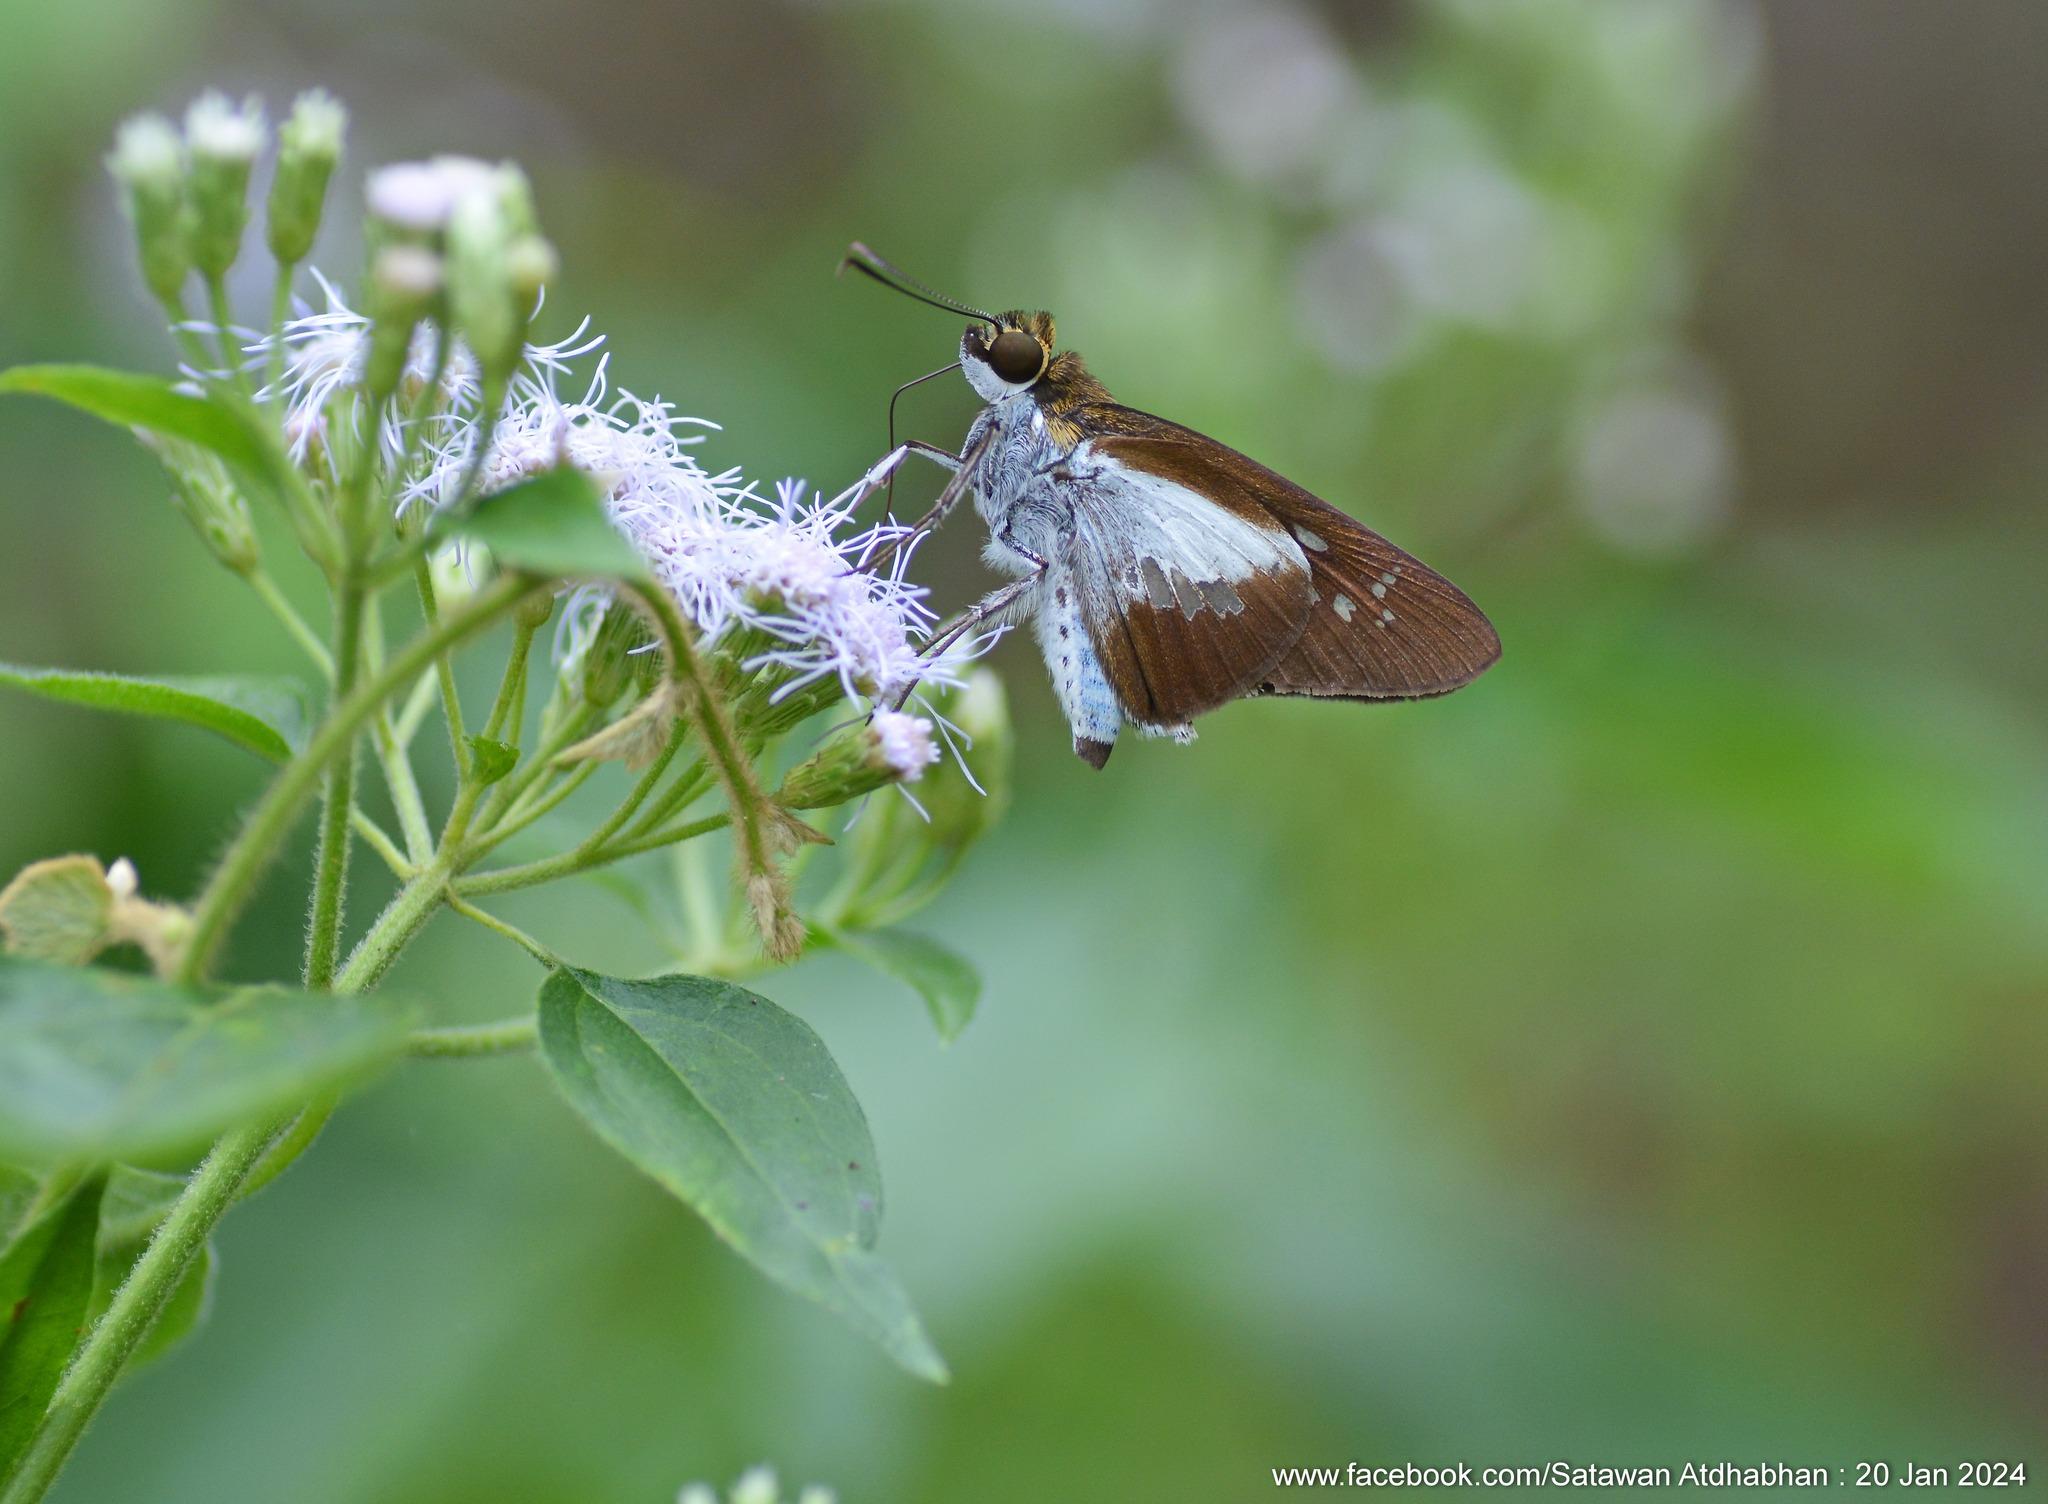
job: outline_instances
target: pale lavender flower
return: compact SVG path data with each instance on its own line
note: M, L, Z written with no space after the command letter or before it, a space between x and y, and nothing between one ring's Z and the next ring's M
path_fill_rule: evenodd
M871 721L871 729L876 739L876 748L884 762L901 782L913 782L920 778L926 768L940 761L941 753L934 736L933 723L925 718L896 711L882 710L876 712Z
M370 173L366 185L366 205L372 215L400 228L425 233L445 230L457 204L471 192L490 188L497 182L499 169L477 159L454 155L441 155L427 161L392 164Z

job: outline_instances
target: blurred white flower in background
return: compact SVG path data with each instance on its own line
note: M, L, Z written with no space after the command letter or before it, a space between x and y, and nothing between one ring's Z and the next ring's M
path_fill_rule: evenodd
M783 1504L778 1477L771 1467L763 1464L750 1468L734 1482L726 1496L726 1504ZM676 1504L720 1504L719 1492L710 1484L698 1482L687 1485L678 1493ZM803 1486L791 1504L837 1504L833 1490L817 1484Z
M1299 9L1275 8L1225 9L1189 19L1173 72L1174 94L1182 115L1211 148L1220 163L1241 178L1271 187L1308 175L1359 93L1360 83L1349 57L1318 19Z
M1574 465L1575 490L1580 510L1603 541L1623 552L1654 559L1690 552L1711 536L1730 515L1735 466L1717 388L1696 362L1666 358L1667 374L1647 374L1618 383L1614 395L1590 405L1580 421Z

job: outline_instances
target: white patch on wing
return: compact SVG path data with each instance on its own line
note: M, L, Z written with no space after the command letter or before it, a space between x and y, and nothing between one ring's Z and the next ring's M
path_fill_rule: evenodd
M1252 522L1173 481L1100 458L1085 445L1075 453L1085 467L1093 461L1077 504L1077 521L1096 537L1103 559L1123 575L1116 582L1133 598L1147 600L1162 609L1173 604L1190 616L1206 608L1227 616L1243 609L1243 602L1230 587L1260 573L1308 570L1300 544L1277 521L1269 526Z
M1355 609L1354 604L1346 595L1339 593L1333 597L1332 604L1333 608L1341 620L1348 622L1351 618Z

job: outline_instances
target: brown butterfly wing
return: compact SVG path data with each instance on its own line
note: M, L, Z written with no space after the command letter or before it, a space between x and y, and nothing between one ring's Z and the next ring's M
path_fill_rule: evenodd
M1130 719L1155 727L1173 727L1258 689L1301 633L1309 618L1314 591L1307 560L1292 534L1253 498L1215 487L1199 492L1164 469L1140 466L1141 454L1105 455L1116 462L1073 484L1076 544L1071 561L1080 614L1112 687Z
M1227 497L1231 506L1256 505L1289 530L1307 559L1314 595L1302 629L1245 693L1360 699L1418 698L1446 693L1469 683L1500 657L1499 635L1479 608L1451 582L1355 520L1259 463L1199 433L1134 410L1104 406L1077 415L1093 435L1093 449L1129 467L1167 476L1212 498Z

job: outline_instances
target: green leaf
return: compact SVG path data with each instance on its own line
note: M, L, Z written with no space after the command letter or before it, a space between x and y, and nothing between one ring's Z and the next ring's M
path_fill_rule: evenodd
M445 514L430 532L436 538L459 537L482 543L502 565L542 575L645 579L646 564L609 520L594 484L581 472L565 465L488 496L463 515Z
M0 890L0 940L9 954L73 965L87 962L110 945L115 896L99 859L85 855L71 855L30 863Z
M480 784L487 786L501 780L517 766L520 754L517 748L504 742L478 735L469 735L466 741L472 755L475 776Z
M922 998L943 1043L951 1044L974 1016L982 988L982 979L972 963L940 942L913 932L897 929L851 932L821 930L820 935L827 943L880 972L906 984Z
M86 1319L95 1323L103 1314L165 1216L188 1184L184 1176L116 1165L109 1176L101 1210L96 1247L94 1285ZM128 1370L160 1356L197 1327L207 1311L215 1262L213 1243L208 1240L130 1360Z
M33 1202L41 1183L41 1175L21 1166L0 1164L0 1253L4 1251L22 1215Z
M278 987L185 988L99 969L73 969L0 956L0 1156L36 1161L151 1160L206 1140L230 1125L286 1110L337 1083L354 1080L401 1051L407 1019L383 1000L291 991Z
M879 1230L881 1189L870 1132L858 1103L823 1043L806 1024L766 999L730 983L685 975L633 982L564 968L542 987L539 1001L542 1055L566 1098L611 1146L698 1212L722 1238L773 1279L838 1313L914 1375L943 1383L947 1371L894 1275L873 1251Z
M170 379L79 364L19 366L0 374L0 393L43 395L122 427L143 429L179 438L210 451L265 492L276 495L284 488L279 469L286 463L278 445L253 412L230 398L182 391Z
M93 1290L96 1233L103 1182L95 1178L84 1183L30 1227L0 1257L0 1391L0 1477L4 1477L30 1439L84 1327Z
M307 712L304 692L294 680L272 677L179 677L145 678L86 671L33 668L0 663L0 684L55 700L106 710L178 720L207 729L271 761L286 761L305 739Z

